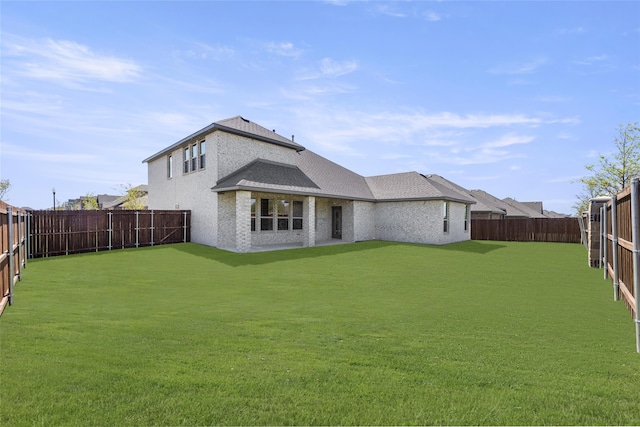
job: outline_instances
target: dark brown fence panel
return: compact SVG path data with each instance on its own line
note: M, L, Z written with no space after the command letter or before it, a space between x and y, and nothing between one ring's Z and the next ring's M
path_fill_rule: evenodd
M33 211L31 222L31 257L43 257L126 248L190 241L190 211L147 211Z
M525 219L472 219L471 234L471 239L476 240L518 241L527 242L547 242L570 243L581 243L581 237L580 225L577 218L527 218Z
M15 208L0 201L0 315L6 306L13 304L13 288L16 283L21 277L22 268L26 267L27 257L27 229L28 215L25 211Z

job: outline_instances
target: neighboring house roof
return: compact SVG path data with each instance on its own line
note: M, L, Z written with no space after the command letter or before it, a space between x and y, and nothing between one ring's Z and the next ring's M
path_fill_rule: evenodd
M293 149L297 151L304 151L304 147L278 134L273 130L269 130L240 116L236 116L231 118L215 122L184 138L144 160L143 163L148 162L175 150L187 142L199 140L208 134L217 131L222 131L282 146Z
M471 207L471 212L484 213L493 213L503 215L507 212L497 207L490 204L486 204L481 200L474 197L472 193L468 190L451 181L450 181L439 175L431 174L426 177L456 191L463 194L475 202Z
M542 201L538 201L534 202L519 202L527 206L537 212L541 214L544 214L543 203Z
M114 209L123 205L126 201L126 196L108 196L109 198L116 197L108 202L105 201L100 208L108 210L110 209ZM144 194L141 196L137 200L141 205L148 206L148 185L139 185L134 189L138 189Z
M540 211L531 208L527 203L519 202L514 199L508 197L503 199L504 202L518 210L525 213L529 218L547 218L540 209ZM541 204L543 202L538 202Z
M484 204L484 205L492 207L492 208L501 210L506 217L517 218L525 218L529 216L526 213L514 207L492 195L482 190L470 190L470 192L474 198Z
M555 211L544 210L543 212L547 218L569 218L572 216L570 215L564 214L555 212Z

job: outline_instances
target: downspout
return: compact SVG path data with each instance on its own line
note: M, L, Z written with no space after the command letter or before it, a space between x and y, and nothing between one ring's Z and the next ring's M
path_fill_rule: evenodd
M613 279L614 297L614 301L617 301L619 298L619 283L618 260L618 244L617 221L617 195L615 194L611 196L612 205L611 209L612 215L611 221L612 227L612 238L613 236L612 245L612 255L614 275Z
M639 187L639 182L638 178L633 178L631 185L631 203L633 254L633 278L635 310L636 338L636 344L637 352L640 353L640 268L640 226L639 222L640 218L639 206L640 202L639 200L640 194L638 193Z

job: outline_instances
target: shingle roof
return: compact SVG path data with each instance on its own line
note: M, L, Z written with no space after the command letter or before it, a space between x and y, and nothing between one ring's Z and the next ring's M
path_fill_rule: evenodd
M463 194L467 197L475 201L475 203L471 207L471 212L487 212L492 213L505 214L505 211L494 206L485 204L482 200L475 198L473 194L468 190L451 181L450 181L439 175L431 174L426 177Z
M508 197L503 199L503 201L514 208L519 210L519 211L523 212L531 218L546 218L547 216L543 213L532 208L525 203L519 202L514 199Z
M178 148L188 142L199 140L208 134L217 131L223 131L282 146L293 149L297 151L304 151L304 147L278 134L274 131L267 129L240 116L234 117L215 122L182 139L149 157L142 162L144 163L149 162Z
M366 180L376 200L381 201L406 200L446 200L457 201L465 203L474 203L474 200L425 176L415 172L408 172L395 174L367 177Z
M374 197L364 177L325 158L309 150L298 153L297 164L303 172L319 186L323 195L344 198L363 200L373 200Z
M255 189L276 190L289 192L310 193L318 192L319 188L311 179L300 170L297 166L258 159L241 168L228 176L221 179L218 183L212 190L220 192L241 189Z
M275 130L270 130L246 119L239 115L234 117L218 121L214 123L220 129L226 128L265 138L271 140L280 142L280 143L304 150L304 147L296 143L291 140L276 133Z

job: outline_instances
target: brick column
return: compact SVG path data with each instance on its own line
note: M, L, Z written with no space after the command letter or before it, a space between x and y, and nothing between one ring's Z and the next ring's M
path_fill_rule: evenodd
M236 191L236 210L235 214L236 236L236 251L242 253L249 252L251 247L251 191Z
M315 196L309 196L305 198L303 205L303 226L304 234L303 247L310 247L315 246L316 241L315 230Z

